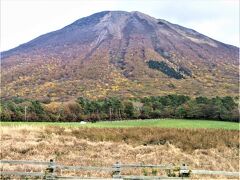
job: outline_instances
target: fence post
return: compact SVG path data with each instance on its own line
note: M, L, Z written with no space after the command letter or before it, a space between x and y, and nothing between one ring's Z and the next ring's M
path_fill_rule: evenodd
M119 162L115 162L117 163L113 165L113 170L114 168L113 173L113 178L120 178L121 176L121 164Z
M45 175L44 179L49 180L55 180L55 176L56 164L51 158L48 166L45 170Z
M186 164L182 164L184 165L180 166L179 171L179 176L182 177L190 177L191 170L190 170Z

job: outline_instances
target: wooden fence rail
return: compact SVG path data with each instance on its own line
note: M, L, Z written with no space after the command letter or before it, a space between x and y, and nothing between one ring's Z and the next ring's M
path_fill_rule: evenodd
M34 161L20 160L0 160L0 164L26 164L41 165L49 165L50 162L48 161L49 162L39 161Z
M231 176L240 177L240 172L233 172L221 171L217 171L203 170L191 170L191 173L194 174L210 175L218 175Z
M121 168L152 168L165 169L169 169L173 168L173 165L168 165L164 164L160 165L151 165L137 164L120 164Z
M169 164L152 165L136 164L122 164L118 162L111 167L81 166L69 166L56 164L52 159L50 162L40 161L28 161L22 160L24 161L10 160L1 160L0 163L2 167L0 173L0 177L7 176L11 176L40 177L43 179L71 179L82 179L84 177L72 176L68 176L66 177L61 175L57 175L56 170L75 170L98 171L102 171L111 172L112 178L115 179L175 179L188 178L191 174L206 175L218 175L240 177L240 173L238 172L217 171L201 170L191 170L186 166L176 166ZM132 168L151 168L164 170L167 172L167 176L145 176L123 175L121 174L124 169L130 169ZM24 165L28 164L35 165L40 165L46 167L44 172L30 172L8 171L3 171L3 164L17 165L15 164ZM91 177L85 178L84 179L96 179L95 177ZM180 177L172 177L176 175ZM98 177L97 179L102 179ZM102 178L105 179L107 178Z
M103 171L111 171L112 173L113 169L112 167L102 167L86 166L69 166L61 165L57 165L56 167L63 170L88 170Z
M46 175L44 173L36 172L24 172L10 171L1 171L0 174L3 175L8 175L23 176L27 176L36 177L40 177Z

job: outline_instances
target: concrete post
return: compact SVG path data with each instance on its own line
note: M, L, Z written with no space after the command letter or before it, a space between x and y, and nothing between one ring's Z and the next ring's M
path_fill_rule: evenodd
M119 162L115 162L117 163L113 165L113 170L114 168L113 174L113 178L120 178L121 176L121 164Z
M55 180L55 176L56 164L55 163L51 158L48 166L45 171L45 178L43 179L50 180Z

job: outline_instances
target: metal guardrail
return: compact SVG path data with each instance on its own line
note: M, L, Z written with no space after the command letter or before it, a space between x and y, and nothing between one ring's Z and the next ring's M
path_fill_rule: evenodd
M218 175L229 176L240 177L240 172L217 171L203 170L191 170L186 166L174 166L170 164L169 165L165 164L155 165L133 164L122 164L118 163L118 162L111 167L81 166L73 166L59 165L54 162L51 159L50 162L41 161L11 160L0 160L0 164L9 164L13 165L18 164L26 164L39 165L46 166L45 172L29 172L7 171L0 171L0 176L10 176L41 177L45 179L100 179L102 178L91 177L88 178L75 176L58 176L56 173L56 169L63 170L72 170L103 171L112 172L112 178L117 179L179 179L179 177L171 177L171 175L177 175L172 173L177 170L179 176L187 178L189 174L210 175ZM152 168L164 170L168 171L168 176L143 176L125 175L121 175L122 170L130 168Z

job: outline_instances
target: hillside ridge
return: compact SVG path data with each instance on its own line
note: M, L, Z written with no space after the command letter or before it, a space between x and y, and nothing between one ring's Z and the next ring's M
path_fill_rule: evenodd
M238 92L238 54L239 48L219 42L196 31L164 20L155 18L140 12L135 11L131 12L119 11L104 11L85 17L81 18L66 26L61 29L45 34L15 48L1 53L2 77L2 98L10 98L15 96L42 99L51 99L51 101L67 101L80 96L91 98L101 98L109 96L136 97L158 95L163 95L175 93L180 94L187 94L193 96L219 96L230 95L235 96Z

